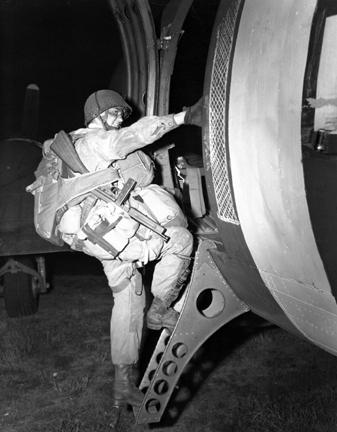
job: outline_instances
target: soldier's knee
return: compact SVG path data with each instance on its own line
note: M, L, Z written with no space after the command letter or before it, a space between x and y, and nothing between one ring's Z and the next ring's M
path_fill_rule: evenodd
M170 241L176 250L176 253L189 256L191 254L193 247L193 236L187 228L181 227L173 227L167 229L167 234L170 238Z

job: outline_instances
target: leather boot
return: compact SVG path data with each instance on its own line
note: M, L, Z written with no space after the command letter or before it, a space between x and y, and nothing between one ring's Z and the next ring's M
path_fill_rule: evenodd
M134 365L130 364L114 364L115 376L113 388L113 406L118 408L126 405L130 405L134 407L138 407L141 405L144 395L135 385L135 380Z
M162 328L167 328L171 332L173 331L179 317L179 313L172 308L168 307L164 301L157 297L155 297L147 313L147 318L146 316L147 324L147 328L154 330L159 330Z

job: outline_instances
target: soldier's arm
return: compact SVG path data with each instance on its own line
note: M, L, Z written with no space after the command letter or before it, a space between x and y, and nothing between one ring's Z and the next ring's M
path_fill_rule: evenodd
M141 119L129 127L120 129L118 137L118 143L120 146L118 150L121 158L125 157L130 153L156 141L168 132L183 124L195 125L201 127L202 125L203 110L205 101L202 96L195 104L189 107L184 107L184 111L177 114L171 114L164 116L148 116ZM114 140L112 134L111 144Z
M93 132L88 134L86 140L90 140L90 152L92 151L106 161L112 161L118 159L123 159L129 154L154 142L170 131L184 123L185 112L163 116L148 116L141 119L130 126L116 130L106 131L102 129L93 129Z

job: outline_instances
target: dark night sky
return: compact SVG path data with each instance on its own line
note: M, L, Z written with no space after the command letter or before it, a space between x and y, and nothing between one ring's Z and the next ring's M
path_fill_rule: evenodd
M108 86L111 74L121 54L119 38L112 14L105 0L79 0L73 1L67 0L31 1L1 1L0 11L1 15L1 99L0 112L2 136L18 129L20 125L25 86L32 82L39 84L41 95L39 136L43 139L59 128L69 129L80 126L82 121L82 112L80 108L88 94L94 89Z
M28 83L36 83L40 88L40 106L39 139L43 140L51 136L59 129L70 130L82 126L82 107L87 96L96 89L109 87L111 77L121 57L121 45L116 24L107 0L1 0L0 5L1 47L0 56L0 136L7 137L20 129L25 88ZM211 26L218 1L195 0L184 26L185 32L180 42L175 72L172 79L172 109L177 110L184 105L193 104L202 92L203 77ZM159 17L161 9L168 0L151 0L150 3L155 17Z

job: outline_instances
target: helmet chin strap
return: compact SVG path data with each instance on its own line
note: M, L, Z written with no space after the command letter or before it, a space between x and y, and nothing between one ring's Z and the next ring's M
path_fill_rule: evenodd
M121 128L121 125L115 126L111 126L107 123L108 122L104 120L100 114L99 117L104 129L107 131L113 130L117 130Z

